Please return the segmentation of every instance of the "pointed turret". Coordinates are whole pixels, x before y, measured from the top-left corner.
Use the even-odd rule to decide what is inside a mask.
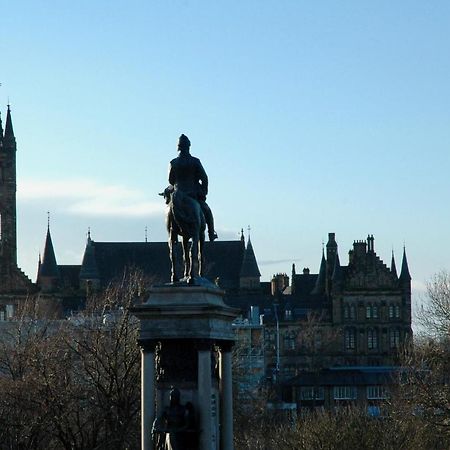
[[[410,281],[411,279],[406,254],[406,250],[404,246],[401,271],[399,279],[404,282],[406,281]]]
[[[40,273],[41,277],[58,277],[59,273],[55,255],[50,230],[48,226],[47,232],[44,251],[40,268]]]
[[[42,258],[42,261],[39,266],[39,271],[38,276],[37,283],[43,291],[50,291],[56,289],[59,278],[59,271],[56,259],[53,245],[49,226],[48,225],[44,251]]]
[[[261,275],[259,270],[254,252],[250,238],[249,237],[241,268],[240,277],[260,277]]]
[[[398,278],[398,276],[396,266],[394,254],[394,251],[392,250],[391,267],[390,269],[392,274],[397,278]]]
[[[10,106],[9,104],[7,107],[7,113],[5,127],[4,136],[4,140],[5,144],[7,143],[11,145],[15,144],[15,139],[12,122]]]
[[[94,283],[94,285],[98,284],[99,278],[99,273],[95,255],[95,247],[94,242],[91,238],[90,231],[89,229],[87,237],[87,241],[85,251],[83,257],[82,264],[80,272],[80,280],[90,281]]]
[[[41,253],[39,252],[38,262],[37,279],[38,280],[39,280],[41,267],[42,263],[41,258]]]
[[[312,294],[317,295],[325,293],[326,287],[326,261],[324,251],[322,247],[322,258],[321,260],[319,272],[314,289],[313,288]]]
[[[260,279],[261,276],[256,259],[253,249],[250,237],[249,236],[247,246],[245,250],[241,267],[240,276],[240,286],[244,288],[254,288],[259,287]]]

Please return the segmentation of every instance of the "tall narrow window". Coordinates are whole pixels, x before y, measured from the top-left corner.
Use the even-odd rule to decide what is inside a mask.
[[[376,305],[375,304],[372,308],[372,316],[374,319],[378,319],[378,306]]]
[[[394,305],[389,305],[389,318],[392,319],[394,318]]]
[[[367,337],[368,349],[374,349],[378,348],[378,341],[377,330],[373,329],[369,329],[367,332]]]
[[[344,307],[344,319],[348,319],[349,317],[349,308],[346,304]]]
[[[396,329],[391,329],[390,332],[390,348],[398,348],[400,344],[400,331]]]
[[[346,329],[345,332],[344,341],[345,339],[345,349],[349,350],[351,349],[355,349],[355,330],[353,329]]]

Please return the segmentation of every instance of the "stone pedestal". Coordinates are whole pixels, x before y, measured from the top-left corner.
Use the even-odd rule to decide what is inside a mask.
[[[180,390],[182,404],[191,403],[194,407],[198,432],[198,450],[233,450],[232,384],[231,351],[234,340],[234,333],[231,325],[239,310],[226,306],[223,301],[224,292],[211,284],[205,286],[167,285],[151,288],[148,300],[142,305],[136,307],[131,311],[140,319],[140,343],[142,351],[142,378],[141,383],[142,415],[142,450],[154,450],[151,432],[153,422],[168,405],[168,392],[173,385]]]

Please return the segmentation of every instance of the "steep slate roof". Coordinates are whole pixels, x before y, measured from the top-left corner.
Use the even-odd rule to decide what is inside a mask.
[[[115,279],[122,277],[126,268],[131,269],[135,268],[141,270],[151,284],[170,282],[170,262],[167,242],[99,242],[88,240],[80,273],[80,278],[88,278],[92,275],[97,275],[103,285]],[[226,289],[239,287],[239,276],[242,264],[244,252],[244,247],[241,241],[227,241],[205,242],[204,251],[204,271],[205,277],[213,281],[218,277],[220,278],[220,286]],[[179,272],[181,276],[182,247],[180,242],[175,248],[175,252],[179,266]]]
[[[81,266],[79,265],[58,265],[59,275],[60,282],[62,287],[77,290],[79,287],[80,270]]]
[[[81,267],[81,270],[79,270],[79,277],[82,279],[99,279],[100,277],[98,270],[97,264],[95,258],[95,248],[93,247],[89,232]]]
[[[260,277],[261,275],[257,263],[251,242],[251,241],[249,236],[247,247],[244,254],[244,258],[242,264],[241,272],[240,273],[241,277]]]
[[[39,267],[38,277],[54,277],[58,279],[59,273],[53,246],[49,226],[47,232],[44,251],[43,255],[42,262]]]
[[[317,294],[317,295],[326,293],[325,292],[326,286],[326,261],[323,249],[322,250],[322,257],[318,277],[317,275],[315,286],[312,292],[313,294]]]

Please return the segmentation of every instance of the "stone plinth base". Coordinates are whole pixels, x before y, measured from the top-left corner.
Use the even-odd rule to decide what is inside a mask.
[[[228,307],[223,301],[224,292],[213,285],[205,286],[166,285],[151,288],[148,300],[142,305],[135,307],[132,311],[140,321],[140,343],[142,350],[142,450],[154,449],[151,434],[151,425],[168,407],[168,391],[172,385],[180,390],[182,403],[192,405],[196,413],[199,442],[198,450],[233,450],[232,409],[232,397],[231,348],[234,341],[232,322],[238,314],[238,310]]]

